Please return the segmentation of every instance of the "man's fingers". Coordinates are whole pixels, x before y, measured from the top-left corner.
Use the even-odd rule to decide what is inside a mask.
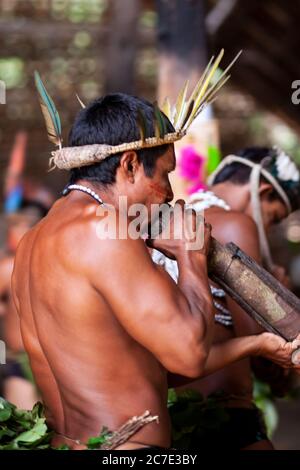
[[[296,366],[300,366],[300,341],[299,336],[291,342],[292,349],[293,351],[291,356],[291,360],[292,364]]]
[[[297,349],[300,348],[300,338],[298,337],[292,341],[292,347],[293,349]]]
[[[293,352],[291,358],[292,365],[293,364],[297,366],[300,366],[300,348],[299,348],[294,351]]]

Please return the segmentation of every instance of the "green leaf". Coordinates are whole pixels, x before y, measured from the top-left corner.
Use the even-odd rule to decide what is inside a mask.
[[[105,427],[103,427],[101,432],[99,436],[89,438],[89,439],[86,445],[87,445],[87,448],[91,450],[95,449],[99,449],[106,441],[111,435],[111,432]]]
[[[88,439],[87,445],[88,449],[98,449],[105,441],[106,440],[100,437],[93,437]]]
[[[33,420],[37,420],[39,418],[45,418],[44,409],[43,405],[41,402],[37,402],[34,406],[31,413],[32,413],[32,418]]]
[[[2,398],[0,398],[0,422],[3,422],[8,420],[12,414],[13,409],[13,405],[12,405],[8,402]]]
[[[0,450],[20,450],[20,448],[16,442],[12,441],[9,443],[4,445],[0,445]]]
[[[168,391],[168,406],[171,406],[172,404],[177,402],[177,394],[174,388],[170,388]]]
[[[53,448],[55,450],[70,450],[70,447],[65,444],[62,444],[61,446]]]
[[[196,402],[201,403],[199,402],[204,402],[204,397],[198,391],[190,389],[185,389],[187,390],[183,390],[177,393],[177,397],[179,402],[186,402],[184,401],[192,402]]]
[[[31,430],[21,433],[15,440],[16,443],[20,442],[27,443],[33,443],[39,440],[47,434],[47,427],[45,423],[45,419],[44,418],[40,418]]]
[[[13,437],[15,436],[15,432],[7,428],[9,427],[6,426],[1,426],[0,429],[0,438],[1,440],[4,436]]]
[[[207,174],[210,175],[216,169],[219,164],[221,160],[221,157],[219,149],[215,146],[213,145],[209,145],[207,151],[207,161],[206,166]]]

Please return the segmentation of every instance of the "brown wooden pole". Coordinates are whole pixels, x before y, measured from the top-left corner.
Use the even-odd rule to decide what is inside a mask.
[[[141,9],[141,5],[139,0],[111,0],[111,12],[110,35],[106,52],[106,70],[105,93],[116,92],[121,92],[133,94],[135,90],[135,63],[138,40],[138,21]]]
[[[205,18],[206,20],[205,4],[204,0],[155,0],[158,14],[158,47],[159,51],[158,62],[158,85],[157,98],[161,105],[167,96],[173,106],[176,102],[177,96],[187,80],[189,81],[188,95],[194,88],[207,65],[208,59]],[[195,152],[200,156],[208,157],[208,146],[219,146],[219,135],[218,124],[212,115],[212,110],[209,106],[194,122],[189,130],[188,135],[175,145],[176,155],[179,161],[183,147],[192,146]],[[185,199],[190,189],[191,181],[182,178],[177,168],[170,178],[175,200],[181,198]],[[199,177],[204,183],[206,176],[204,166],[202,173]]]
[[[188,78],[191,86],[195,85],[206,64],[207,60],[205,22],[205,13],[203,0],[156,0],[156,4],[158,15],[158,46],[159,50],[158,85],[158,100],[160,104],[167,95],[172,103],[174,102],[180,89]]]

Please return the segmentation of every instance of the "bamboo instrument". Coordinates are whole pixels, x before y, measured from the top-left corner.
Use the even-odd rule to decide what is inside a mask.
[[[300,300],[268,272],[260,266],[233,243],[223,245],[211,236],[211,245],[208,260],[208,271],[210,279],[215,282],[230,296],[257,322],[268,331],[278,335],[288,341],[294,340],[300,332]],[[158,216],[151,224],[149,233],[153,239],[160,234],[169,221],[168,215],[169,205],[165,205]],[[292,352],[292,362],[296,365],[300,364],[300,348]]]
[[[248,256],[237,246],[233,242],[223,245],[212,237],[208,263],[209,277],[221,287],[229,295],[254,319],[268,331],[279,335],[287,341],[293,341],[300,332],[300,300],[269,273]],[[295,364],[300,364],[300,349],[297,349],[292,356],[292,362]]]

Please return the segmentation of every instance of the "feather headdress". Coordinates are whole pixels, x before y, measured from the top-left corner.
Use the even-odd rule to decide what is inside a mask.
[[[140,140],[113,146],[104,144],[98,144],[74,147],[62,147],[61,126],[58,113],[52,100],[48,94],[39,74],[35,71],[35,79],[40,98],[40,102],[47,126],[49,140],[59,146],[58,150],[52,152],[51,161],[55,167],[67,170],[96,163],[114,154],[130,150],[137,150],[173,143],[183,137],[192,123],[197,117],[206,105],[214,101],[217,93],[230,77],[229,71],[241,53],[241,51],[220,75],[216,77],[218,68],[224,53],[223,48],[216,58],[212,57],[199,81],[188,98],[188,81],[184,86],[177,98],[175,106],[171,106],[170,99],[166,99],[162,107],[162,112],[154,103],[154,136],[149,137],[146,120],[141,109],[137,114],[137,122],[140,132]],[[169,119],[176,131],[167,133],[165,122],[165,116]],[[85,107],[77,95],[78,102]],[[211,84],[212,79],[216,80]]]

